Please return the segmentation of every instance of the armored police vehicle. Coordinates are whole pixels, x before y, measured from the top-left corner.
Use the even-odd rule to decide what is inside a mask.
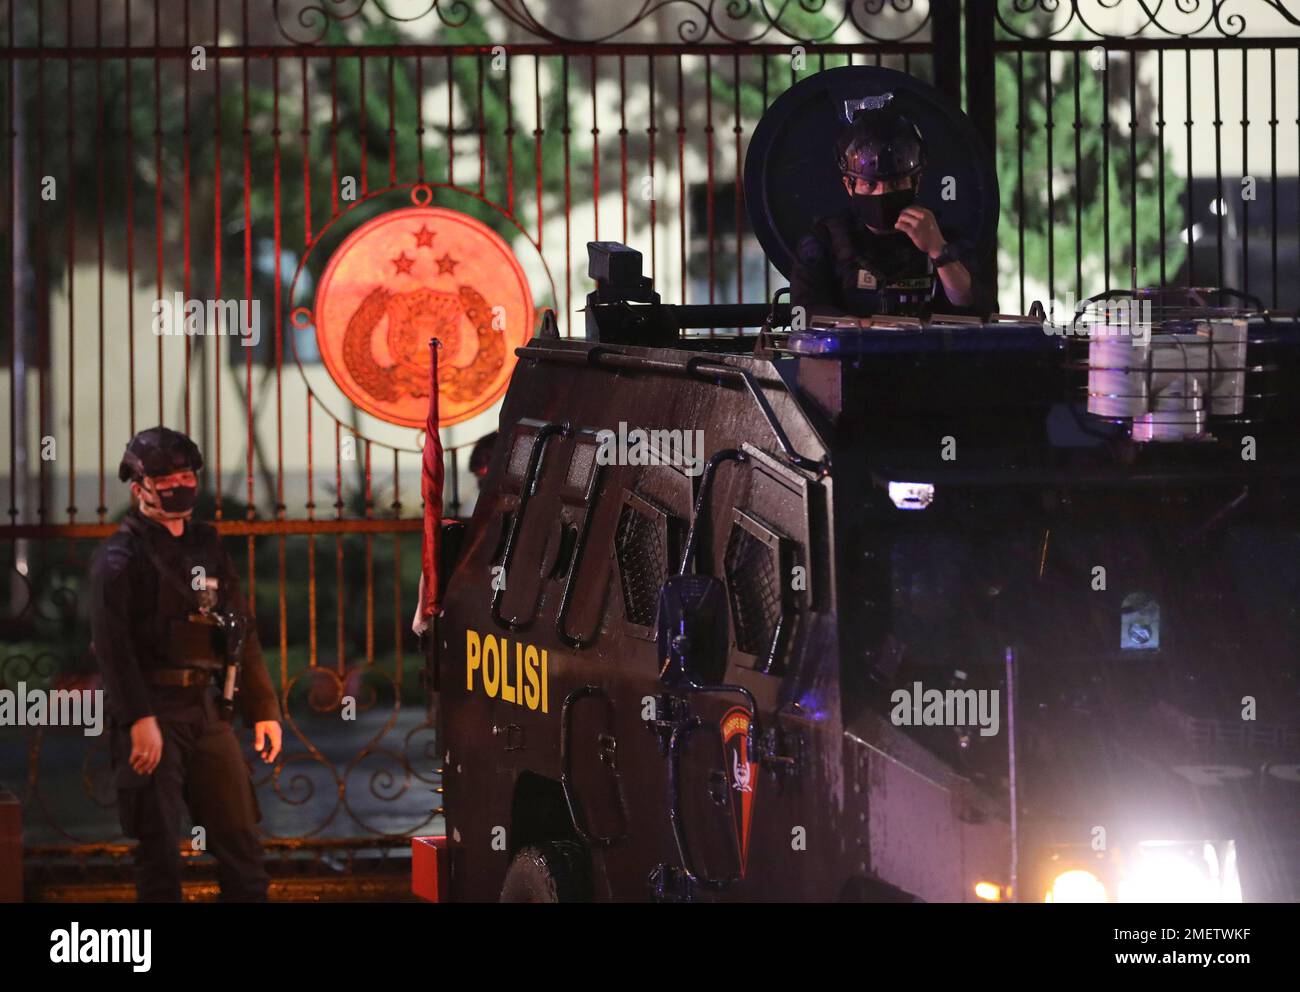
[[[661,304],[631,248],[592,244],[586,339],[560,339],[552,321],[523,349],[503,408],[500,440],[480,501],[458,544],[430,660],[440,701],[443,799],[447,826],[444,896],[454,900],[923,900],[927,901],[1297,898],[1300,543],[1298,322],[1223,291],[1110,292],[1056,326],[1041,319],[886,318],[807,324],[784,302],[694,308]],[[839,184],[827,149],[846,102],[889,93],[927,137],[933,172],[954,177],[962,196],[944,202],[934,182],[920,196],[946,230],[962,230],[969,258],[990,252],[999,200],[989,160],[965,119],[926,86],[895,72],[851,66],[800,82],[772,105],[751,140],[745,194],[761,244],[783,273],[812,217],[833,207]]]

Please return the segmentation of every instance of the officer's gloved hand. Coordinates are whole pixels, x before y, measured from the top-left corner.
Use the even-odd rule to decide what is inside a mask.
[[[132,725],[130,733],[132,747],[129,762],[131,767],[137,774],[144,775],[152,774],[160,762],[163,746],[163,739],[157,719],[151,715],[138,720]]]

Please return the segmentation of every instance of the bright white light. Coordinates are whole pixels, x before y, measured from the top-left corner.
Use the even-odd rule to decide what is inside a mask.
[[[1226,208],[1224,202],[1221,198],[1217,198],[1212,200],[1209,205],[1211,213],[1217,216],[1222,216],[1226,212]]]
[[[1226,903],[1239,903],[1243,902],[1242,894],[1237,866],[1235,843],[1229,842],[1226,846],[1223,857],[1221,881],[1222,889],[1222,901]]]
[[[1241,901],[1240,885],[1236,870],[1235,845],[1230,842],[1226,845],[1222,859],[1213,844],[1186,845],[1167,842],[1145,842],[1139,846],[1137,853],[1119,886],[1119,902],[1223,903]]]
[[[1217,902],[1215,888],[1201,871],[1182,856],[1166,853],[1141,859],[1131,876],[1120,882],[1119,896],[1120,902]]]
[[[1103,903],[1108,900],[1104,885],[1093,873],[1080,869],[1072,869],[1062,873],[1055,878],[1045,900],[1050,903]]]
[[[932,484],[890,481],[888,485],[888,493],[891,500],[897,508],[904,510],[924,510],[934,499],[935,488]]]
[[[1181,238],[1185,243],[1198,241],[1202,238],[1203,230],[1202,226],[1198,223],[1194,223],[1190,231],[1190,239],[1189,232],[1186,228],[1181,233]]]
[[[994,883],[980,881],[974,887],[975,896],[983,901],[998,902],[1002,900],[1002,892],[1001,887]]]

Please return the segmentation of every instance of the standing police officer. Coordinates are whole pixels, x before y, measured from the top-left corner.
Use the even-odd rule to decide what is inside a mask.
[[[238,663],[241,685],[234,700],[254,732],[254,746],[266,763],[274,761],[282,746],[279,708],[234,569],[213,526],[192,520],[203,457],[190,437],[160,426],[139,432],[127,445],[118,478],[129,482],[134,505],[119,528],[98,550],[91,565],[91,619],[94,651],[102,670],[110,719],[111,751],[123,831],[139,840],[136,856],[139,901],[180,901],[181,859],[178,847],[184,808],[205,834],[206,850],[217,859],[222,900],[265,901],[269,881],[255,824],[260,818],[248,770],[229,722],[218,709],[217,692],[228,664]]]
[[[879,314],[921,315],[936,312],[968,312],[986,316],[992,308],[992,295],[973,283],[970,271],[938,226],[931,211],[914,203],[925,162],[925,146],[919,130],[909,119],[888,106],[888,97],[863,100],[836,143],[837,164],[850,202],[840,212],[818,219],[797,247],[791,286],[791,302],[809,311],[864,316]]]

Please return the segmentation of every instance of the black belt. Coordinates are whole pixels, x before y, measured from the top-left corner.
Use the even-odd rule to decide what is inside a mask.
[[[150,684],[162,686],[189,687],[201,687],[211,685],[213,681],[211,673],[205,670],[190,668],[165,668],[150,671],[146,673],[146,679]]]

